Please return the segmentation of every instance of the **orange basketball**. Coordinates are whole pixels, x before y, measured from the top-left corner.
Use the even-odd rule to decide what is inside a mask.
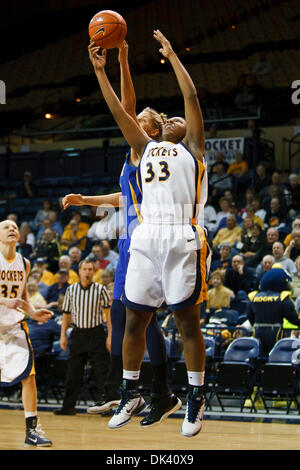
[[[99,47],[107,49],[111,49],[119,46],[124,40],[126,36],[127,32],[127,26],[126,22],[122,16],[118,13],[114,11],[108,10],[103,10],[94,15],[90,22],[89,27],[89,33],[90,37]]]

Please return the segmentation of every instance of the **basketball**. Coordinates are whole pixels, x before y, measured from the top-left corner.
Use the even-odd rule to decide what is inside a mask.
[[[90,22],[89,27],[89,35],[91,39],[95,42],[97,46],[107,49],[111,49],[119,46],[124,40],[126,36],[127,32],[127,26],[126,22],[122,16],[118,13],[114,11],[108,10],[103,10],[94,15]]]

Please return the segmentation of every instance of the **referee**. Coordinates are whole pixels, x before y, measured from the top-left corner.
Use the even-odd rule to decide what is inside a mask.
[[[110,297],[105,287],[92,281],[95,271],[94,264],[88,260],[82,260],[79,265],[79,282],[68,287],[66,291],[63,306],[63,315],[61,328],[60,345],[63,350],[67,350],[68,340],[66,334],[67,330],[72,322],[74,326],[70,336],[70,351],[69,355],[65,388],[65,394],[62,408],[53,412],[58,415],[71,415],[76,414],[75,406],[81,389],[85,365],[89,356],[92,362],[100,399],[104,391],[104,384],[110,368],[110,357],[106,347],[106,337],[102,322],[105,309],[109,308],[110,304]]]

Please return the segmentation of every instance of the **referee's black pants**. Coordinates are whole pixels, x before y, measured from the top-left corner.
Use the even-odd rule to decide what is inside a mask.
[[[104,386],[110,367],[110,356],[106,347],[106,337],[103,325],[96,326],[98,327],[84,329],[75,327],[72,331],[70,337],[70,355],[69,353],[65,390],[65,395],[63,405],[63,409],[75,408],[83,382],[84,368],[87,362],[90,357],[95,377],[96,384],[98,388],[99,400],[104,391]]]

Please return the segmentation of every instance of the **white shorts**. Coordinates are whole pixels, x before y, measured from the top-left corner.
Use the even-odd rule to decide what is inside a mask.
[[[133,231],[130,247],[130,257],[126,277],[123,303],[128,307],[133,309],[153,312],[159,308],[165,303],[173,310],[177,310],[201,303],[207,299],[207,277],[210,267],[210,250],[207,244],[205,232],[201,227],[189,225],[159,225],[143,222]]]
[[[28,334],[27,322],[23,321],[9,327],[0,325],[0,387],[12,386],[18,383],[27,377],[27,376],[35,374],[34,366],[33,353]]]

